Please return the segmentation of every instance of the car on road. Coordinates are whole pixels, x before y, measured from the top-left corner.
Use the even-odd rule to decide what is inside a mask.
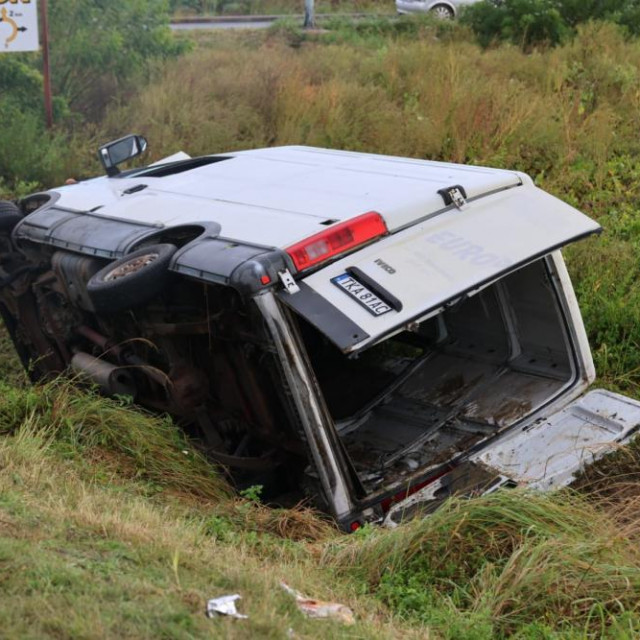
[[[170,413],[214,462],[226,468],[238,487],[263,484],[268,501],[281,504],[307,496],[349,532],[368,522],[396,523],[408,516],[430,511],[450,494],[478,495],[501,487],[528,486],[543,490],[567,485],[587,462],[629,440],[640,425],[640,403],[605,390],[586,391],[596,376],[582,318],[560,249],[600,231],[598,223],[542,190],[521,172],[307,147],[268,148],[191,158],[181,153],[154,164],[121,172],[117,165],[142,152],[147,142],[139,136],[128,136],[99,149],[107,174],[0,204],[0,311],[26,369],[34,381],[69,371],[97,385],[106,395],[127,395],[150,410]]]
[[[448,20],[456,18],[465,6],[481,1],[482,0],[396,0],[396,9],[399,14],[428,13],[439,19]]]

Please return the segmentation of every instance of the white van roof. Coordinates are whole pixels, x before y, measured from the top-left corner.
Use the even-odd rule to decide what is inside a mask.
[[[324,229],[328,220],[343,221],[373,210],[379,212],[392,232],[444,207],[439,190],[455,185],[463,185],[468,199],[531,182],[526,176],[518,172],[371,154],[302,147],[277,147],[210,156],[212,162],[184,172],[179,161],[174,165],[176,173],[161,170],[162,165],[121,177],[103,177],[56,189],[61,197],[56,206],[83,211],[95,210],[97,215],[156,225],[169,226],[215,222],[221,225],[221,235],[241,241],[283,248]],[[140,184],[146,184],[144,190],[125,194]],[[160,170],[162,177],[153,177]]]

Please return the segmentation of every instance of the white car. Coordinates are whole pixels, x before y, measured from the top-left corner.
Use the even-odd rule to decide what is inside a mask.
[[[457,17],[461,9],[466,6],[481,1],[479,0],[396,0],[396,9],[399,14],[426,13],[430,13],[440,19],[444,19],[449,20]]]
[[[310,496],[348,531],[370,521],[394,523],[409,515],[428,511],[449,495],[481,493],[519,484],[544,489],[565,486],[588,461],[628,440],[640,425],[640,403],[600,389],[584,394],[596,375],[581,316],[560,248],[601,230],[596,222],[538,188],[520,172],[305,147],[270,148],[191,158],[182,153],[156,165],[120,173],[115,165],[143,150],[144,139],[132,135],[100,149],[107,175],[0,205],[0,310],[24,363],[34,380],[70,369],[97,384],[107,394],[127,394],[150,409],[169,412],[199,442],[211,459],[229,469],[238,485],[262,483],[270,500],[277,502],[280,495]]]

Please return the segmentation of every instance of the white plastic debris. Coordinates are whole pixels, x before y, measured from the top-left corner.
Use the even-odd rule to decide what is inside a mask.
[[[298,591],[292,588],[284,582],[281,582],[281,587],[288,593],[294,597],[298,606],[299,610],[309,618],[329,618],[337,620],[345,624],[355,624],[355,617],[353,611],[345,605],[338,603],[326,602],[309,598]]]
[[[242,598],[238,593],[233,595],[227,595],[209,600],[207,604],[207,615],[210,619],[218,615],[223,615],[241,619],[247,619],[248,615],[240,614],[236,608],[236,601]]]

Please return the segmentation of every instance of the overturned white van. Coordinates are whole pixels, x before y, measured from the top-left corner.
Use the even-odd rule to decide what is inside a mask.
[[[0,205],[0,310],[28,372],[36,379],[71,368],[97,383],[106,394],[128,394],[152,410],[168,411],[239,484],[263,484],[269,500],[286,503],[306,495],[350,531],[369,521],[397,522],[407,515],[428,511],[451,493],[482,493],[503,486],[528,485],[543,489],[567,485],[586,462],[629,439],[640,424],[640,403],[604,390],[585,393],[595,374],[582,319],[559,248],[601,230],[592,219],[534,186],[530,178],[518,172],[302,147],[272,148],[192,158],[182,154],[150,166],[120,173],[115,165],[145,148],[143,139],[131,136],[100,149],[107,175]]]

